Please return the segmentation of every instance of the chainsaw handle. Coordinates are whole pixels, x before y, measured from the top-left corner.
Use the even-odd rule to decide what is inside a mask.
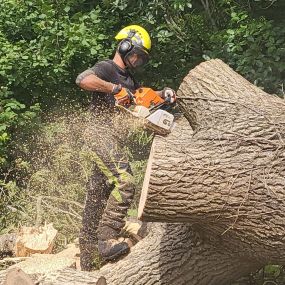
[[[134,94],[129,90],[131,89],[125,88],[129,97],[129,98],[131,102],[134,101],[135,101],[135,97]]]
[[[116,102],[117,105],[119,105],[123,106],[128,107],[133,103],[135,98],[132,92],[127,88],[125,88],[123,87],[118,93],[114,95]]]

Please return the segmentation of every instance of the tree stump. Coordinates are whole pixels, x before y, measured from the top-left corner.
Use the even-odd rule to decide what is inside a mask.
[[[17,233],[5,234],[0,236],[0,257],[9,256],[24,257],[29,256],[36,253],[43,254],[48,254],[52,252],[53,247],[55,238],[57,234],[57,230],[53,226],[52,224],[48,224],[43,226],[27,227],[23,226],[19,229]]]

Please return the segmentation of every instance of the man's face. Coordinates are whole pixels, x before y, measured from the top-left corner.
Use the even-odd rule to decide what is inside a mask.
[[[139,56],[140,55],[134,54],[132,54],[131,56],[130,54],[129,61],[134,68],[139,67],[143,65],[142,61]]]
[[[134,47],[126,56],[126,62],[127,62],[129,67],[133,69],[139,68],[143,66],[148,62],[149,58],[149,56],[147,52],[136,47]]]

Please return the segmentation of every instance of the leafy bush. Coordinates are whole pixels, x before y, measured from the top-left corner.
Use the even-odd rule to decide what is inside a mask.
[[[39,109],[39,105],[37,104],[28,108],[23,104],[22,104],[14,98],[11,97],[11,93],[4,86],[0,90],[0,166],[7,163],[7,157],[6,148],[8,144],[11,137],[11,132],[16,126],[20,127],[28,123],[37,116]]]
[[[214,51],[211,56],[223,58],[238,72],[257,85],[264,88],[270,92],[277,92],[283,90],[284,84],[285,66],[284,62],[285,58],[285,28],[274,25],[273,21],[269,21],[262,17],[262,18],[252,20],[246,12],[232,12],[228,29],[218,35],[214,35],[212,39],[215,44]]]

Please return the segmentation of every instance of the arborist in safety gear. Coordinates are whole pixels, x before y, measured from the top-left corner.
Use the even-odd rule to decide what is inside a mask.
[[[79,240],[81,253],[80,256],[82,270],[91,270],[94,254],[97,250],[97,242],[99,253],[102,259],[106,261],[115,259],[126,253],[128,253],[130,249],[127,242],[118,240],[121,231],[125,224],[124,220],[134,195],[134,183],[132,174],[128,160],[121,146],[116,143],[117,138],[115,138],[116,130],[113,130],[112,118],[116,115],[116,111],[114,95],[118,93],[122,88],[127,88],[130,90],[137,90],[140,86],[133,77],[133,72],[138,68],[146,64],[149,60],[149,54],[151,47],[151,40],[147,31],[143,28],[137,25],[131,25],[122,29],[115,37],[119,42],[113,59],[100,61],[90,68],[78,75],[76,82],[82,89],[93,92],[91,107],[94,118],[99,124],[103,125],[113,132],[109,133],[99,129],[107,140],[104,141],[104,146],[98,150],[97,157],[92,176],[89,183],[82,223],[83,223]],[[161,92],[161,96],[171,96],[174,101],[176,97],[174,90],[168,88],[163,92]]]

